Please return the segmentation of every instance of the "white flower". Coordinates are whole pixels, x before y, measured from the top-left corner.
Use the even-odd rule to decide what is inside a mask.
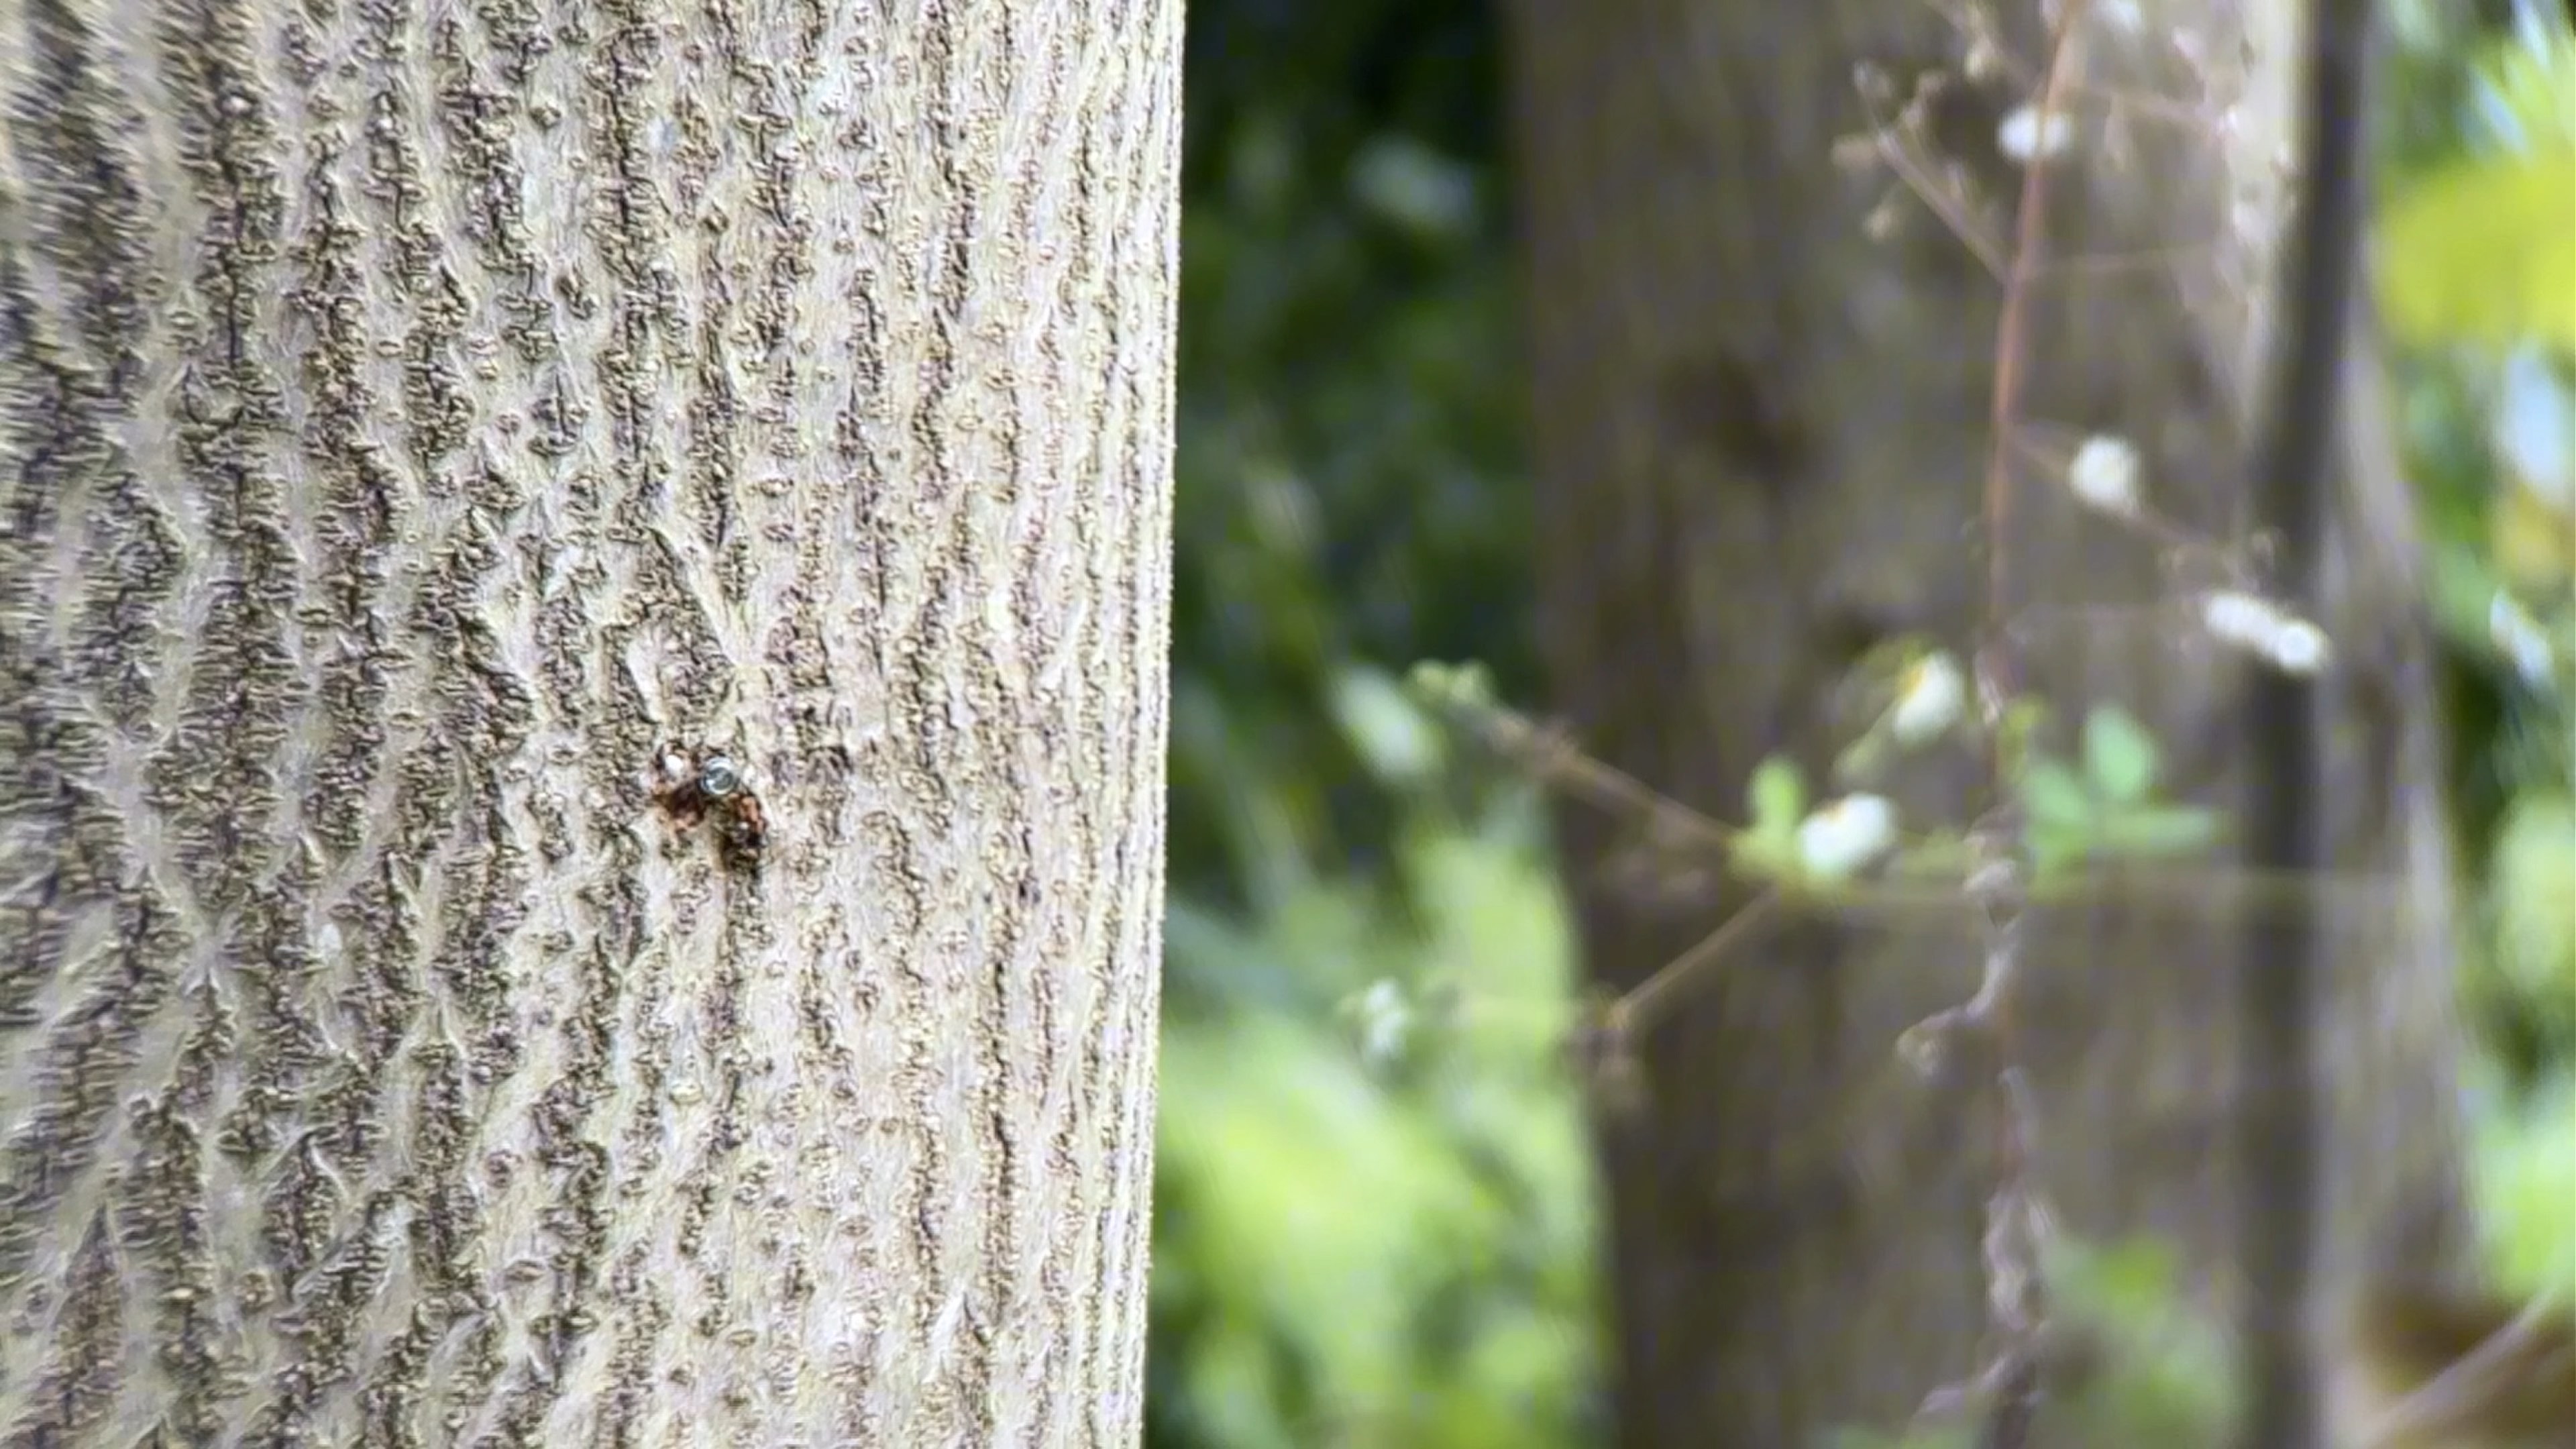
[[[2095,435],[2086,439],[2074,455],[2068,474],[2068,484],[2079,500],[2098,511],[2117,516],[2131,516],[2138,512],[2140,463],[2136,450],[2122,438],[2109,435]]]
[[[1889,727],[1901,745],[1911,747],[1943,735],[1962,715],[1966,701],[1966,681],[1955,661],[1945,652],[1924,657],[1907,672],[1900,695],[1889,714]]]
[[[1821,807],[1802,821],[1797,832],[1800,861],[1811,876],[1828,880],[1843,878],[1873,862],[1896,842],[1896,815],[1893,805],[1881,796],[1854,793]]]
[[[2329,642],[2321,629],[2260,597],[2235,591],[2217,591],[2205,597],[2202,609],[2202,622],[2218,640],[2247,651],[2292,674],[2313,675],[2323,667],[2330,653]]]
[[[2499,592],[2491,603],[2489,620],[2490,638],[2527,684],[2535,688],[2546,688],[2554,673],[2550,643],[2540,625],[2508,595]]]
[[[1364,1060],[1374,1066],[1390,1062],[1401,1052],[1413,1025],[1413,1013],[1400,986],[1391,979],[1381,978],[1372,983],[1352,1005],[1360,1036],[1359,1049]]]
[[[2062,111],[2051,112],[2044,128],[2038,107],[2026,103],[2006,115],[1998,130],[1998,145],[2004,157],[2018,163],[2026,163],[2040,156],[2054,157],[2066,151],[2072,142],[2073,125],[2070,117]]]

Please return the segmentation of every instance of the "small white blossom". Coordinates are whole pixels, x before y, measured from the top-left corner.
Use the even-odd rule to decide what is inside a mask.
[[[1896,843],[1896,817],[1893,805],[1881,796],[1854,793],[1821,807],[1801,822],[1797,835],[1800,860],[1809,874],[1824,879],[1844,878],[1874,861]]]
[[[1962,717],[1966,702],[1966,682],[1953,658],[1945,652],[1929,655],[1907,671],[1899,697],[1889,713],[1889,727],[1900,744],[1911,747],[1943,735]]]
[[[2546,687],[2555,673],[2550,644],[2540,625],[2508,595],[2498,592],[2490,606],[2489,627],[2491,640],[2512,664],[2525,683],[2535,688]]]
[[[1386,1064],[1400,1054],[1413,1026],[1413,1013],[1401,988],[1392,979],[1380,978],[1372,983],[1354,1004],[1360,1041],[1359,1050],[1364,1060],[1373,1066]]]
[[[2069,486],[2081,502],[2100,512],[2121,517],[2135,516],[2140,506],[2139,478],[2141,469],[2137,451],[2124,439],[2110,435],[2095,435],[2087,438],[2073,456],[2068,475]]]
[[[2025,103],[2007,115],[1998,128],[1998,146],[2005,157],[2018,163],[2026,163],[2040,156],[2054,157],[2066,151],[2072,143],[2073,129],[2071,118],[2061,111],[2051,113],[2044,128],[2039,108]]]
[[[2259,597],[2235,591],[2218,591],[2205,597],[2201,618],[2213,637],[2258,656],[2288,673],[2311,676],[2324,667],[2330,651],[2326,635],[2314,625]]]

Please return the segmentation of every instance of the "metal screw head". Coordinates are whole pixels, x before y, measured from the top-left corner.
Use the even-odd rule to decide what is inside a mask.
[[[722,799],[735,793],[742,785],[738,769],[728,757],[717,755],[710,757],[702,764],[697,782],[699,791],[712,799]]]

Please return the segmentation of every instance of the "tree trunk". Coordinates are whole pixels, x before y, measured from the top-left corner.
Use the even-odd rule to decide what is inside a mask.
[[[1180,7],[1175,0],[875,6],[0,0],[0,699],[0,1427],[17,1443],[1131,1445],[1139,1434],[1161,898]]]
[[[1994,575],[1982,537],[2000,279],[1889,175],[1836,164],[1836,141],[1872,129],[1855,65],[1884,70],[1890,125],[1923,73],[1948,73],[1906,154],[1957,171],[1974,227],[2008,260],[2022,171],[1997,153],[2002,118],[2035,93],[2049,53],[2033,3],[2001,6],[2002,69],[1968,81],[1963,34],[1919,0],[1825,0],[1801,6],[1614,0],[1581,8],[1524,0],[1513,8],[1532,292],[1544,638],[1563,715],[1586,746],[1689,804],[1740,821],[1754,764],[1783,751],[1819,779],[1855,727],[1843,681],[1872,644],[1919,631],[1967,656],[1986,636],[1990,590],[2019,631],[2019,684],[2069,716],[2110,701],[2144,719],[2164,747],[2172,793],[2225,807],[2242,793],[2239,669],[2192,622],[2213,563],[2117,529],[2016,453]],[[1898,1032],[1976,991],[1982,940],[1963,901],[1957,910],[1804,917],[1741,946],[1639,1045],[1644,1108],[1604,1122],[1622,1445],[1803,1449],[1836,1424],[1893,1424],[1989,1359],[1979,1234],[1998,1169],[1990,1071],[1916,1082],[1889,1049]],[[2080,30],[2085,83],[2039,230],[2053,259],[2129,257],[2131,264],[2051,271],[2026,293],[2015,435],[2044,446],[2117,433],[2142,453],[2148,507],[2206,540],[2242,544],[2239,481],[2277,225],[2299,28],[2288,4],[2096,3]],[[2321,1045],[2328,1065],[2326,1277],[2402,1244],[2438,1253],[2457,1240],[2445,859],[2410,513],[2371,368],[2354,368],[2324,624],[2333,639],[2328,765],[2351,787],[2320,803],[2345,885],[2319,886],[2339,963]],[[2014,1040],[2040,1103],[2039,1182],[2070,1228],[2091,1240],[2146,1230],[2181,1245],[2205,1304],[2223,1301],[2232,1245],[2226,1122],[2236,1103],[2230,982],[2248,889],[2216,892],[2208,910],[2117,889],[2035,920]],[[1562,836],[1595,979],[1618,991],[1676,956],[1750,892],[1680,917],[1608,884],[1628,823],[1569,808]],[[1909,769],[1896,795],[1908,822],[1962,824],[1985,803],[1985,765],[1961,748],[1956,770]],[[2165,108],[2105,106],[2109,92],[2160,98]]]

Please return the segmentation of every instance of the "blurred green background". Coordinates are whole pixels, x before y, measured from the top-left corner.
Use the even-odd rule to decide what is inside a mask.
[[[1533,657],[1505,82],[1497,16],[1469,0],[1192,0],[1188,26],[1169,924],[1148,1411],[1153,1449],[1516,1449],[1600,1442],[1602,1363],[1594,1322],[1594,1209],[1581,1114],[1560,1046],[1574,964],[1539,805],[1527,783],[1448,738],[1400,684],[1418,658],[1479,660],[1507,699],[1542,699]],[[2400,425],[2431,529],[2463,884],[2466,1001],[2487,1050],[2467,1089],[2480,1131],[2479,1189],[2500,1274],[2523,1290],[2576,1279],[2576,820],[2568,694],[2576,507],[2576,49],[2558,5],[2467,6],[2394,2],[2375,270],[2404,412]]]

